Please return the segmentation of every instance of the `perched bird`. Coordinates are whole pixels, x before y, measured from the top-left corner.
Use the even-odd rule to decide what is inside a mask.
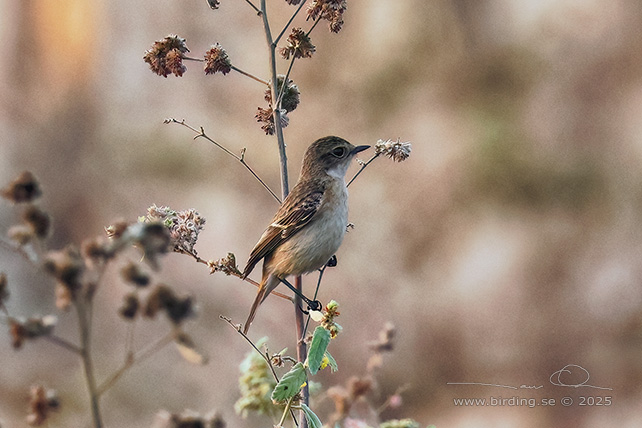
[[[286,198],[251,253],[243,273],[243,278],[247,277],[260,260],[264,259],[262,277],[258,292],[244,327],[246,334],[259,306],[278,285],[280,281],[290,275],[296,276],[311,272],[324,266],[339,248],[345,234],[348,222],[348,195],[345,179],[345,174],[354,156],[370,146],[355,146],[340,137],[330,136],[318,140],[311,144],[305,153],[299,181]]]

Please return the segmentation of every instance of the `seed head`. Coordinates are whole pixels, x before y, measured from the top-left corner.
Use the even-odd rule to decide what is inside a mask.
[[[231,62],[226,52],[219,43],[214,44],[216,45],[212,45],[210,49],[206,52],[204,56],[205,60],[205,65],[204,70],[207,75],[211,74],[215,74],[216,72],[220,72],[224,75],[231,71]]]

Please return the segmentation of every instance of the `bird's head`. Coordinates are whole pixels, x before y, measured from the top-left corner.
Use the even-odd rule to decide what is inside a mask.
[[[325,173],[334,177],[343,179],[350,163],[356,154],[370,147],[366,145],[355,146],[340,137],[333,136],[329,136],[317,140],[307,149],[304,157],[301,176],[314,176],[321,173]]]

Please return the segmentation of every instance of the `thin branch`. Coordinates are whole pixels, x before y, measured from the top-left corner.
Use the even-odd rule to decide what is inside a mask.
[[[361,173],[364,169],[380,155],[380,153],[377,153],[371,157],[367,162],[363,163],[361,163],[361,167],[357,172],[351,179],[347,184],[346,187],[350,185]]]
[[[255,178],[280,204],[281,200],[248,164],[245,160],[245,147],[241,152],[240,156],[230,151],[230,150],[218,143],[210,137],[206,135],[203,127],[197,129],[188,124],[183,120],[180,121],[174,118],[165,119],[164,123],[175,123],[184,126],[197,134],[193,139],[203,138],[212,143],[226,153],[234,158],[242,164]]]
[[[269,85],[269,82],[268,82],[241,69],[233,65],[230,65],[230,68],[235,71],[260,83],[267,86]],[[185,56],[183,56],[183,59],[186,60],[200,62],[205,62],[205,59],[201,58],[197,58]]]
[[[136,364],[141,362],[160,350],[175,339],[176,332],[171,330],[168,334],[160,338],[156,341],[152,343],[142,350],[135,354],[132,352],[128,353],[122,366],[111,376],[98,387],[96,393],[97,391],[98,397],[111,388],[122,376],[125,372]]]
[[[305,35],[309,37],[311,33],[317,25],[321,20],[321,15],[319,15],[311,27]]]
[[[0,238],[0,245],[10,251],[20,255],[24,258],[31,264],[38,267],[38,257],[36,252],[34,250],[31,254],[25,250],[22,246],[17,246],[1,237]]]
[[[231,69],[254,80],[267,86],[269,86],[269,82],[268,82],[253,75],[238,68],[233,65],[230,65]]]
[[[290,18],[274,41],[275,44],[278,44],[281,39],[295,18],[303,7],[307,1],[308,0],[303,0],[300,4],[297,9]]]
[[[261,15],[261,11],[249,0],[245,0],[255,11],[259,16]]]
[[[82,356],[82,349],[76,345],[64,339],[54,335],[47,335],[42,337],[43,338],[59,346],[72,352]]]

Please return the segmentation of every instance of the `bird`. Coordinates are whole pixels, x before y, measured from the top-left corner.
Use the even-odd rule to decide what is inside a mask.
[[[305,152],[298,182],[284,200],[268,226],[251,252],[241,278],[247,278],[259,261],[263,260],[262,277],[257,294],[244,327],[246,335],[258,308],[271,292],[289,275],[299,276],[319,269],[324,266],[337,251],[343,240],[348,224],[348,195],[345,177],[348,168],[355,155],[371,147],[366,145],[355,146],[342,138],[334,136],[327,136],[312,143]]]

